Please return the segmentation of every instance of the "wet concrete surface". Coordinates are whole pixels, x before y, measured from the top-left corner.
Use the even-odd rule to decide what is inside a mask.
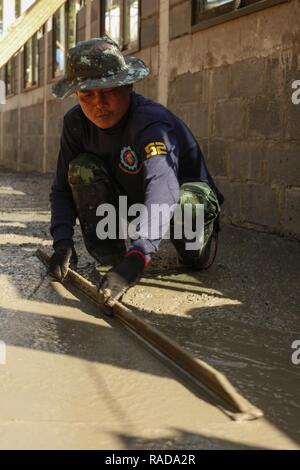
[[[41,246],[51,253],[48,195],[52,176],[13,174],[3,171],[0,175],[0,290],[0,341],[6,342],[6,364],[0,364],[1,389],[0,414],[0,448],[78,448],[154,449],[300,448],[300,366],[292,363],[292,342],[300,338],[299,305],[299,243],[267,234],[225,226],[222,231],[219,255],[215,264],[209,271],[184,273],[177,265],[173,250],[166,241],[145,277],[124,296],[124,303],[194,354],[222,371],[245,397],[264,410],[266,418],[246,423],[233,422],[208,401],[205,396],[200,399],[184,386],[168,368],[146,350],[114,321],[101,316],[95,307],[67,288],[51,281],[44,267],[34,255],[36,249]],[[98,281],[95,261],[84,251],[78,226],[75,237],[79,258],[78,271],[94,282]]]

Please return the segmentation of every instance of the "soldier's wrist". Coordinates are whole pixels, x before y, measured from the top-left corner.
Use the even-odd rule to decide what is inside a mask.
[[[131,248],[126,254],[125,257],[127,257],[133,254],[135,254],[139,255],[142,259],[144,264],[144,269],[148,265],[151,259],[150,255],[147,255],[143,252],[142,251],[135,248]]]
[[[56,252],[57,249],[66,248],[74,248],[74,243],[72,239],[62,239],[53,243],[53,248]]]

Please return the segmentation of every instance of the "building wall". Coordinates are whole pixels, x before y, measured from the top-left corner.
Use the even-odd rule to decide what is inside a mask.
[[[40,172],[42,171],[43,153],[43,103],[39,104],[35,104],[30,106],[22,107],[20,111],[21,137],[21,149],[18,168],[19,170],[28,171],[33,169]]]
[[[169,84],[168,107],[186,121],[201,144],[209,167],[218,185],[225,195],[224,216],[233,223],[284,234],[300,235],[299,211],[295,208],[300,207],[300,105],[294,105],[291,100],[293,81],[300,77],[300,2],[293,1],[275,6],[201,31],[190,34],[190,22],[186,22],[186,33],[181,36],[183,25],[175,21],[171,31],[174,36],[181,35],[170,42],[169,57]],[[177,18],[182,17],[188,2],[174,2],[173,10],[178,9]]]
[[[16,169],[17,160],[18,156],[18,152],[16,138],[16,130],[15,126],[18,119],[17,110],[13,109],[3,113],[2,127],[3,131],[2,152],[3,157],[0,163],[9,168]]]
[[[159,72],[163,66],[167,69],[165,88],[168,92],[165,101],[169,108],[189,125],[204,152],[208,166],[226,200],[223,212],[223,218],[236,224],[300,238],[300,133],[299,129],[300,107],[291,103],[292,82],[300,77],[300,4],[298,0],[294,0],[197,31],[191,27],[191,2],[186,0],[160,0],[169,5],[169,27],[170,41],[162,56],[160,15],[163,4],[158,1],[141,0],[141,50],[134,55],[142,57],[151,70],[151,76],[136,84],[135,90],[155,100],[159,98]],[[63,113],[76,102],[73,97],[61,102],[51,97],[52,73],[52,34],[48,32],[48,55],[47,86],[9,98],[5,106],[0,107],[0,164],[19,170],[54,171],[58,152]],[[91,5],[91,19],[90,29],[92,38],[100,34],[100,0],[94,0]],[[77,26],[78,40],[85,40],[87,31],[87,7],[80,9]],[[40,85],[44,79],[44,59],[40,59]],[[44,38],[40,42],[41,58],[45,52]]]

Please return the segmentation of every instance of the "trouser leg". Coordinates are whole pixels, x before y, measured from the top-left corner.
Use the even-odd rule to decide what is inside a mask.
[[[100,158],[92,154],[84,153],[79,155],[73,160],[69,164],[68,178],[76,208],[83,236],[84,242],[88,252],[96,259],[102,263],[113,264],[119,260],[126,251],[124,239],[108,239],[102,240],[98,238],[96,231],[97,225],[102,218],[96,215],[96,211],[99,205],[104,203],[113,205],[116,210],[116,221],[118,221],[118,198],[120,194],[120,190],[108,172],[103,162]],[[118,225],[116,232],[118,235]]]
[[[190,204],[192,209],[193,219],[193,230],[195,230],[196,204],[203,204],[204,208],[204,224],[203,243],[199,249],[188,249],[187,244],[191,242],[184,237],[184,217],[178,220],[174,216],[171,222],[171,240],[175,247],[179,256],[180,261],[187,266],[197,269],[204,269],[210,266],[214,258],[214,253],[216,249],[219,228],[218,219],[219,221],[220,207],[217,198],[214,192],[207,183],[201,182],[192,182],[183,184],[180,189],[180,204],[182,211],[185,204]],[[176,224],[181,224],[180,231],[183,236],[179,239],[174,238]]]

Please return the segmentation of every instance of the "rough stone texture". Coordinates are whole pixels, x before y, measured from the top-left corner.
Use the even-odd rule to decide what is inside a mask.
[[[241,61],[231,65],[230,70],[230,95],[233,97],[238,97],[259,96],[263,95],[264,91],[265,79],[265,61],[263,60],[250,59],[250,60]]]
[[[287,104],[287,121],[285,138],[287,139],[296,140],[300,143],[300,125],[299,127],[300,119],[300,104],[296,105],[291,102],[291,100],[289,100]],[[300,71],[299,71],[297,76],[298,80],[300,76]]]
[[[279,101],[271,101],[261,98],[248,102],[247,110],[248,114],[248,135],[251,137],[270,138],[277,139],[281,137],[283,120],[283,110]]]
[[[18,154],[17,143],[17,134],[16,130],[17,114],[17,110],[12,110],[4,113],[3,118],[3,151],[1,163],[11,168],[16,169],[17,167],[17,158]]]
[[[214,128],[213,135],[217,137],[227,137],[234,138],[240,141],[245,135],[246,107],[244,103],[241,99],[234,99],[236,100],[224,101],[216,103],[215,107],[214,118]]]
[[[205,103],[194,103],[189,106],[187,111],[188,115],[186,120],[185,120],[187,124],[190,128],[195,137],[203,139],[208,137],[209,116],[208,109],[208,105]]]
[[[136,92],[141,94],[153,100],[157,100],[157,93],[158,81],[156,77],[154,78],[147,78],[141,81],[134,84],[134,89]]]
[[[140,41],[142,49],[154,46],[158,44],[159,40],[159,17],[156,15],[141,20],[141,41]]]
[[[282,186],[300,186],[300,143],[291,143],[293,142],[279,145],[274,143],[268,146],[266,150],[265,156],[268,163],[267,172],[267,180],[271,185]]]
[[[227,66],[218,67],[211,70],[212,77],[211,86],[211,100],[216,101],[222,99],[229,99],[231,89],[232,89],[230,81],[230,73],[231,67]]]
[[[229,152],[228,145],[226,141],[222,139],[214,139],[209,142],[209,147],[208,156],[206,159],[210,170],[212,174],[216,177],[216,176],[227,177],[228,175],[228,168]]]
[[[191,29],[191,1],[186,1],[179,4],[170,9],[170,39],[172,39],[189,33]]]
[[[252,184],[248,184],[243,187],[242,196],[242,208],[243,220],[251,223],[255,225],[259,225],[275,229],[280,226],[279,196],[278,189],[274,189],[264,185]]]
[[[21,111],[21,149],[19,165],[19,170],[36,171],[42,171],[43,149],[43,104],[22,108]]]
[[[208,108],[206,103],[195,103],[191,104],[177,104],[179,105],[172,104],[168,106],[170,110],[184,121],[189,127],[194,136],[202,142],[208,135],[208,126],[209,122],[208,117]]]
[[[46,171],[54,171],[56,167],[56,163],[58,155],[62,126],[63,112],[62,107],[62,103],[55,100],[53,100],[48,103],[47,112],[47,146],[48,156],[46,165],[47,165]]]
[[[284,211],[284,222],[286,230],[292,234],[297,234],[300,239],[300,226],[299,222],[300,214],[300,187],[296,188],[290,188],[286,189],[285,199],[286,201]]]
[[[289,234],[293,232],[285,226],[286,214],[294,205],[287,203],[286,197],[290,187],[299,188],[299,132],[300,107],[291,103],[292,82],[300,76],[299,46],[296,39],[300,35],[299,24],[295,20],[295,15],[299,15],[299,4],[294,2],[276,7],[173,40],[169,44],[169,95],[168,104],[170,108],[192,126],[200,143],[204,138],[207,142],[206,159],[211,172],[223,189],[225,196],[223,215],[236,223],[248,225],[249,219],[257,228]],[[208,118],[202,111],[202,102],[207,102]],[[195,83],[202,89],[198,94],[193,91]],[[175,0],[170,4],[178,7],[180,2]],[[298,214],[293,212],[290,216],[294,221]],[[264,209],[260,206],[259,197],[262,197]],[[198,122],[194,112],[198,105]],[[201,86],[196,78],[201,76]],[[233,199],[236,193],[238,200]]]
[[[266,180],[266,172],[267,158],[264,146],[259,142],[244,141],[246,142],[230,142],[224,146],[228,156],[228,174],[230,178],[230,181],[237,180],[242,182],[247,181],[251,181],[262,182]]]
[[[157,15],[159,12],[159,0],[150,0],[152,1],[146,0],[141,0],[140,5],[141,3],[141,17],[142,19],[146,18],[150,16]]]
[[[173,104],[184,103],[191,104],[195,102],[201,102],[203,98],[203,72],[193,74],[189,73],[177,76],[175,80],[171,81],[169,85],[169,89],[168,104],[172,105]]]

